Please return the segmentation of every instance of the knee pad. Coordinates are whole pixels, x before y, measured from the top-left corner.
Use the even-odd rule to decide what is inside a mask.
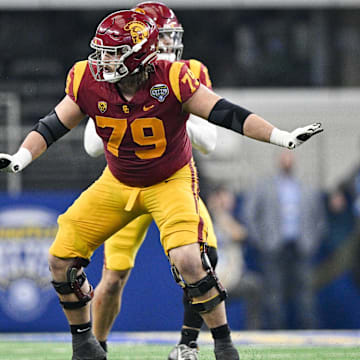
[[[227,293],[217,277],[208,254],[208,248],[207,244],[201,244],[201,257],[202,265],[207,274],[206,276],[195,283],[191,284],[187,284],[175,266],[173,264],[171,269],[175,280],[183,289],[187,298],[189,299],[193,310],[199,313],[206,313],[214,309],[219,304],[227,298]],[[214,287],[218,290],[218,294],[208,299],[200,301],[194,301],[193,298],[201,296],[205,294]],[[213,261],[215,258],[215,265],[217,261],[217,253],[214,247],[216,258],[213,257]]]
[[[89,292],[85,293],[81,290],[82,285],[83,285],[87,278],[85,272],[83,272],[79,275],[77,275],[78,271],[83,267],[85,267],[89,264],[89,260],[82,258],[74,258],[67,271],[67,282],[59,282],[53,281],[51,282],[56,292],[62,295],[66,295],[69,294],[74,293],[80,301],[74,302],[60,301],[60,303],[63,307],[65,309],[71,310],[80,308],[85,306],[93,297],[93,287],[89,284],[90,287]]]

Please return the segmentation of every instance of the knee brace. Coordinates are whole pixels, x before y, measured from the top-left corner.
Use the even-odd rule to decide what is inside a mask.
[[[195,283],[191,284],[187,284],[177,269],[173,264],[171,268],[173,276],[175,280],[183,289],[186,295],[190,300],[191,305],[194,311],[200,313],[206,313],[210,311],[227,298],[227,293],[217,277],[211,263],[207,252],[208,248],[207,244],[201,244],[201,257],[202,265],[207,274],[206,276]],[[194,301],[193,298],[201,296],[205,294],[214,287],[215,287],[219,294],[216,295],[208,299],[200,301]]]
[[[57,293],[64,295],[74,293],[80,301],[74,302],[60,301],[60,303],[63,307],[65,309],[71,310],[80,308],[85,306],[93,297],[93,287],[89,284],[90,288],[88,293],[84,293],[81,288],[87,278],[85,272],[83,272],[79,275],[77,275],[78,271],[83,267],[85,267],[89,264],[89,260],[82,258],[74,258],[67,271],[67,282],[60,282],[52,281],[52,285],[53,285]]]
[[[215,269],[218,261],[218,256],[216,247],[208,246],[207,250],[207,254],[211,264],[212,268]]]

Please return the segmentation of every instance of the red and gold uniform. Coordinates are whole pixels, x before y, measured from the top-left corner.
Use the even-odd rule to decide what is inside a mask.
[[[155,64],[155,71],[142,89],[140,89],[130,101],[126,101],[119,93],[116,85],[106,82],[99,84],[92,76],[86,61],[75,64],[70,72],[66,92],[78,105],[83,112],[95,120],[97,133],[104,141],[106,158],[110,171],[119,181],[130,186],[147,187],[164,180],[190,162],[192,152],[190,140],[186,133],[186,122],[188,114],[182,111],[182,103],[189,99],[198,88],[199,82],[184,63],[160,61]]]
[[[147,214],[139,217],[128,224],[122,229],[107,240],[104,247],[105,263],[106,268],[113,270],[125,270],[134,266],[135,259],[137,252],[145,238],[148,229],[152,221],[152,216]],[[182,60],[199,80],[203,84],[209,88],[212,87],[207,67],[199,61],[191,59],[193,60]],[[217,240],[214,231],[211,219],[206,207],[201,198],[200,197],[199,202],[200,211],[208,230],[207,242],[209,246],[217,248]]]
[[[205,67],[199,62],[191,60],[184,62],[157,61],[154,65],[154,69],[144,87],[138,91],[130,101],[125,100],[118,91],[116,85],[107,82],[99,83],[92,77],[86,60],[76,63],[68,75],[66,92],[84,113],[95,119],[97,132],[104,142],[105,154],[108,165],[101,177],[77,199],[67,212],[59,217],[59,232],[50,251],[53,255],[61,257],[73,257],[77,256],[89,258],[94,250],[116,231],[123,229],[107,242],[106,263],[109,268],[120,270],[133,266],[136,253],[142,242],[152,218],[156,221],[160,231],[162,244],[166,252],[174,247],[207,240],[208,227],[212,228],[209,216],[203,203],[199,202],[197,173],[192,158],[191,142],[186,132],[186,121],[189,114],[182,112],[182,104],[192,96],[200,85],[198,78],[208,86],[212,86]],[[194,68],[197,77],[189,69],[187,64]],[[204,215],[208,223],[204,223]]]

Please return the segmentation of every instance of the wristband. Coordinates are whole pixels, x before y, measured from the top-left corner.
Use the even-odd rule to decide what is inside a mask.
[[[25,147],[21,147],[12,157],[12,161],[13,163],[12,168],[14,172],[17,172],[22,170],[31,163],[32,159],[32,155],[30,151],[26,148]]]
[[[280,130],[278,128],[274,127],[274,128],[272,131],[270,138],[270,143],[283,147],[289,148],[289,147],[291,140],[290,133],[286,131]]]

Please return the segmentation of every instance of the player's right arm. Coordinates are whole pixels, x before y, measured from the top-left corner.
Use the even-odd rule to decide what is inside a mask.
[[[6,154],[0,154],[0,170],[7,172],[18,172],[22,170],[34,160],[44,153],[50,145],[64,135],[78,124],[84,116],[78,105],[67,95],[66,95],[55,108],[54,111],[47,115],[39,121],[32,131],[28,134],[18,150],[14,155]]]
[[[41,119],[27,136],[16,153],[12,155],[8,154],[0,154],[0,171],[11,172],[18,172],[22,170],[34,160],[46,151],[49,146],[63,136],[78,124],[85,116],[78,104],[79,89],[86,69],[87,64],[86,60],[76,63],[72,68],[67,76],[66,89],[65,88],[66,95],[56,106],[54,110]]]

